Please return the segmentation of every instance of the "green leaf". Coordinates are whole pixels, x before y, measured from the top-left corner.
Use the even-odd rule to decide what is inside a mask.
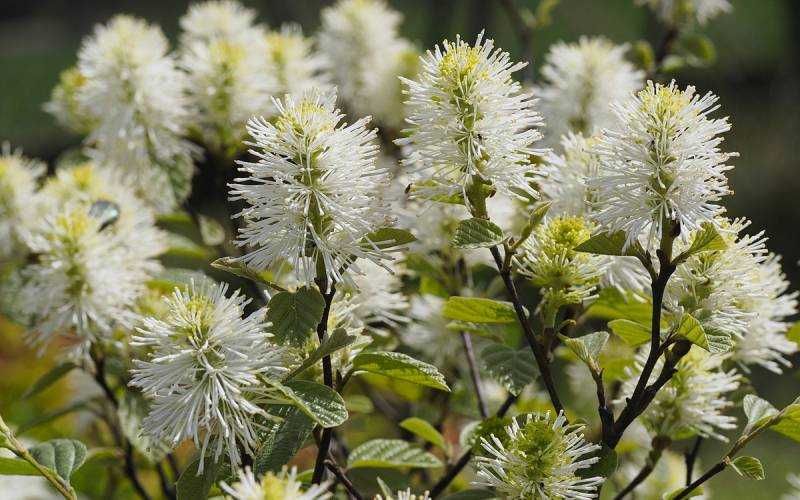
[[[459,222],[451,242],[452,246],[463,249],[488,248],[502,243],[504,236],[501,228],[489,220],[477,218],[471,218]]]
[[[271,389],[270,394],[273,403],[294,405],[318,424],[324,428],[336,427],[347,421],[348,413],[344,401],[340,394],[327,386],[314,382],[303,380],[293,380],[283,384],[276,381],[262,378],[262,382]]]
[[[471,489],[467,490],[463,490],[443,497],[443,500],[494,500],[498,498],[496,494],[488,490]]]
[[[515,395],[519,395],[526,385],[533,381],[538,373],[531,352],[527,349],[517,350],[502,344],[495,343],[487,346],[481,351],[480,358],[483,369],[499,382],[510,392]]]
[[[0,457],[0,475],[13,475],[36,476],[40,475],[40,472],[32,465],[26,461],[18,458]]]
[[[280,292],[273,296],[268,305],[266,319],[272,324],[271,331],[275,336],[275,340],[280,344],[287,344],[297,346],[303,346],[307,341],[310,334],[317,326],[321,320],[325,306],[325,300],[316,288],[302,287],[295,292]]]
[[[726,242],[718,232],[714,225],[710,223],[704,223],[696,233],[689,248],[682,254],[681,258],[685,259],[687,257],[702,252],[717,251],[724,250],[727,246]]]
[[[32,419],[25,422],[18,426],[15,434],[20,435],[36,427],[50,422],[68,414],[85,409],[91,400],[81,400],[72,403],[64,407],[60,408],[48,413],[44,413],[36,415]]]
[[[55,439],[38,444],[29,450],[30,453],[37,462],[53,470],[63,479],[68,482],[72,473],[82,465],[87,455],[87,450],[85,445],[79,441],[70,439]]]
[[[672,500],[684,491],[684,487],[680,488],[668,493],[664,493],[661,500]],[[704,494],[704,490],[702,486],[698,486],[688,493],[684,498],[690,498],[699,496]]]
[[[496,341],[502,341],[506,338],[512,335],[512,331],[519,325],[516,323],[495,324],[485,323],[477,323],[454,320],[445,325],[447,329],[457,333],[466,332]]]
[[[366,235],[363,239],[361,245],[366,248],[372,248],[376,247],[382,250],[392,249],[405,246],[417,240],[415,236],[407,230],[390,227],[384,227]]]
[[[637,322],[626,319],[618,319],[609,322],[608,325],[611,329],[613,333],[622,339],[627,344],[634,347],[650,342],[651,336],[650,328]]]
[[[230,257],[223,257],[215,260],[210,265],[215,268],[235,275],[257,283],[263,284],[278,291],[287,291],[284,287],[270,280],[267,273],[258,271],[249,267],[238,259]]]
[[[215,284],[214,280],[201,272],[192,270],[176,268],[167,268],[160,273],[148,282],[148,286],[152,289],[158,290],[166,294],[170,293],[176,288],[184,288],[193,283],[198,286],[206,284],[211,285]]]
[[[64,376],[68,374],[71,370],[78,366],[71,362],[65,362],[56,366],[42,376],[29,388],[21,395],[22,399],[27,399],[45,390],[58,381]]]
[[[184,259],[200,261],[206,264],[213,255],[213,252],[209,249],[196,243],[187,237],[173,233],[167,233],[167,241],[168,247],[162,256],[171,258],[184,260]]]
[[[646,325],[651,324],[652,312],[652,306],[650,302],[643,301],[633,297],[626,297],[614,288],[607,288],[600,291],[599,297],[588,307],[587,314],[591,317],[609,321],[617,319],[625,319]]]
[[[353,359],[353,367],[357,372],[368,372],[445,391],[450,391],[444,376],[432,365],[423,362],[401,353],[385,351],[377,351],[375,352],[361,352]]]
[[[753,394],[744,395],[743,402],[743,409],[747,418],[747,424],[742,434],[748,434],[766,424],[778,411],[774,406],[765,400]]]
[[[716,49],[711,39],[704,35],[699,33],[692,33],[682,37],[682,45],[687,54],[687,61],[691,66],[704,67],[713,64],[716,59]]]
[[[283,380],[289,380],[316,364],[324,357],[329,355],[354,343],[358,338],[358,336],[348,334],[346,330],[342,328],[337,328],[321,343],[319,347],[312,352],[302,363],[302,364],[290,372]]]
[[[626,239],[626,235],[624,231],[620,231],[613,233],[601,233],[594,235],[587,240],[575,247],[575,251],[602,255],[621,256],[630,256],[643,255],[644,251],[637,241],[625,248]]]
[[[516,314],[512,304],[508,302],[503,302],[485,298],[453,296],[448,299],[443,308],[442,315],[447,319],[477,323],[484,323],[505,324],[517,322]]]
[[[569,338],[562,335],[560,337],[566,346],[582,361],[594,371],[599,370],[598,359],[600,353],[608,340],[609,336],[607,332],[601,331],[574,338]]]
[[[270,413],[283,420],[276,422],[267,423],[268,430],[255,454],[254,469],[257,474],[262,474],[268,471],[277,472],[294,457],[309,437],[314,426],[314,421],[296,407],[287,405],[273,408]]]
[[[762,464],[759,459],[751,456],[740,456],[733,460],[730,465],[740,476],[755,480],[761,480],[765,479],[765,471]]]
[[[682,316],[675,334],[682,336],[696,345],[712,353],[723,353],[729,351],[732,347],[732,343],[729,335],[721,334],[707,334],[703,327],[698,320],[688,313]]]
[[[206,457],[203,466],[202,472],[198,475],[198,471],[200,464],[200,458],[198,457],[187,466],[180,476],[176,484],[177,500],[190,500],[207,499],[212,488],[223,469],[228,469],[223,464],[221,460],[216,462],[210,457]]]
[[[405,468],[409,467],[420,468],[437,468],[442,466],[440,460],[433,455],[402,440],[396,439],[375,439],[366,442],[352,450],[348,458],[348,468],[363,468],[367,467],[378,468]]]
[[[769,428],[797,442],[800,442],[800,397],[795,402],[789,405],[780,412],[780,418]]]
[[[446,445],[443,437],[440,432],[433,427],[430,423],[422,419],[415,417],[411,417],[404,420],[400,423],[400,427],[445,450]]]

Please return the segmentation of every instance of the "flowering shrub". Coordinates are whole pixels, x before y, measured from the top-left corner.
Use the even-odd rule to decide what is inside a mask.
[[[256,21],[257,13],[231,0],[213,0],[189,7],[174,51],[158,26],[126,15],[116,16],[84,39],[75,66],[65,71],[46,108],[61,124],[85,136],[82,146],[48,168],[5,145],[0,156],[0,246],[3,314],[22,326],[31,348],[57,353],[59,364],[27,390],[30,398],[67,376],[88,376],[90,398],[48,418],[79,411],[91,419],[93,432],[37,443],[19,437],[48,417],[14,427],[0,419],[1,475],[40,475],[64,498],[97,496],[72,484],[71,474],[106,451],[108,491],[114,498],[357,499],[501,498],[552,499],[709,497],[709,480],[728,467],[749,481],[765,478],[760,459],[742,454],[748,443],[769,430],[800,442],[800,399],[780,409],[756,395],[748,379],[753,365],[780,375],[798,349],[797,300],[763,234],[726,214],[727,176],[736,155],[723,142],[732,125],[714,94],[668,78],[669,62],[704,63],[701,26],[731,9],[726,0],[642,0],[664,24],[664,39],[654,50],[645,43],[616,45],[601,36],[552,46],[536,82],[523,80],[526,64],[495,45],[489,33],[445,41],[422,53],[399,35],[402,18],[382,0],[341,0],[322,11],[320,32],[310,37],[294,24],[271,30]],[[524,44],[550,18],[551,0],[526,21],[513,2],[504,2]],[[705,440],[731,441],[729,451],[708,469],[698,462],[698,450]]]

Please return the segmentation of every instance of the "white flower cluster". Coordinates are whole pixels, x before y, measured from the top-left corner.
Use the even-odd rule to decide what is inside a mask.
[[[223,452],[227,453],[230,463],[236,465],[240,462],[239,445],[251,455],[257,443],[258,420],[268,416],[258,403],[266,397],[265,388],[258,378],[273,378],[285,372],[290,359],[286,351],[270,343],[264,319],[265,311],[260,310],[243,317],[244,307],[250,302],[237,291],[226,297],[227,285],[192,284],[187,289],[174,291],[167,299],[167,315],[162,319],[148,316],[132,338],[133,345],[148,349],[146,359],[135,361],[131,385],[140,388],[152,401],[152,408],[142,423],[145,433],[173,447],[187,439],[192,439],[204,458],[209,450],[215,462]]]
[[[0,261],[5,261],[13,258],[18,251],[24,248],[24,239],[28,229],[32,225],[31,214],[35,212],[32,200],[37,188],[37,181],[46,171],[45,165],[38,161],[26,158],[18,151],[11,152],[9,143],[4,143],[0,152]]]
[[[625,102],[633,97],[633,93],[642,88],[644,73],[625,60],[624,56],[628,45],[615,45],[602,37],[592,38],[582,37],[577,43],[569,44],[561,42],[555,44],[550,48],[541,71],[543,82],[535,91],[541,102],[541,109],[546,123],[545,134],[550,144],[556,144],[562,136],[571,131],[589,136],[597,134],[601,129],[613,125],[617,118],[609,104]]]
[[[240,231],[239,244],[252,248],[243,258],[246,263],[258,269],[272,268],[286,262],[291,265],[297,279],[304,283],[313,283],[319,265],[323,265],[328,279],[342,282],[349,275],[344,272],[354,258],[363,258],[380,264],[391,257],[368,239],[369,234],[392,223],[388,204],[379,204],[372,195],[389,182],[388,172],[376,165],[377,146],[374,142],[376,131],[366,129],[367,119],[362,119],[350,125],[340,125],[343,116],[335,107],[335,95],[314,92],[298,97],[288,95],[284,101],[275,101],[279,111],[274,124],[263,119],[250,119],[248,129],[258,150],[252,150],[259,162],[240,162],[240,171],[248,175],[231,186],[231,198],[244,200],[247,205],[240,215],[246,224]]]
[[[402,163],[415,173],[415,191],[425,198],[438,199],[455,197],[469,204],[468,191],[478,183],[488,184],[499,192],[515,197],[536,196],[530,177],[533,172],[530,156],[543,154],[542,150],[534,149],[533,144],[542,137],[539,129],[543,122],[534,107],[532,94],[522,92],[520,84],[512,79],[512,73],[524,67],[524,63],[511,63],[508,53],[494,47],[493,42],[480,34],[472,47],[459,37],[453,42],[446,41],[422,58],[422,70],[418,81],[403,79],[408,87],[408,137],[397,140],[398,145],[408,147],[408,156]]]
[[[239,472],[237,481],[230,485],[222,482],[222,489],[235,500],[326,500],[333,497],[328,491],[329,482],[313,485],[305,491],[302,490],[300,482],[297,478],[297,472],[295,466],[290,469],[285,468],[278,474],[267,472],[259,481],[256,477],[251,468],[247,467]]]
[[[637,0],[637,4],[649,6],[658,16],[662,20],[670,25],[676,26],[692,22],[703,24],[721,14],[729,12],[733,8],[728,0]]]

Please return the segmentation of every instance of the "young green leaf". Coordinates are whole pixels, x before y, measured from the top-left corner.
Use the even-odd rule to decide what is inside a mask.
[[[402,440],[396,439],[375,439],[366,442],[352,450],[348,458],[348,468],[405,468],[409,467],[418,468],[437,468],[442,466],[441,461],[433,455]]]
[[[505,324],[517,322],[516,314],[512,304],[508,302],[503,302],[485,298],[453,296],[448,299],[443,308],[442,315],[447,319],[477,323],[484,323]]]
[[[336,391],[324,385],[314,382],[303,380],[293,380],[284,384],[268,379],[262,379],[262,382],[270,388],[270,395],[273,402],[279,404],[290,404],[294,405],[323,428],[335,427],[345,422],[349,416],[343,399]]]
[[[771,429],[797,442],[800,442],[800,398],[783,409],[780,413],[780,418],[771,427]]]
[[[511,394],[518,395],[538,374],[531,352],[527,349],[517,350],[502,344],[495,343],[489,345],[482,350],[480,356],[482,367],[487,372],[507,389]]]
[[[14,475],[37,476],[41,473],[32,465],[26,461],[18,458],[0,457],[0,475]]]
[[[358,372],[368,372],[417,384],[445,391],[450,391],[444,376],[434,366],[415,359],[405,354],[386,351],[379,351],[375,352],[361,352],[353,359],[353,368]]]
[[[27,399],[34,396],[48,388],[58,381],[72,370],[78,366],[71,362],[65,362],[56,366],[42,376],[27,390],[21,395],[22,399]]]
[[[755,480],[761,480],[765,479],[765,471],[762,464],[759,459],[751,456],[741,456],[734,459],[730,464],[733,469],[741,476]]]
[[[651,303],[632,297],[626,297],[617,290],[610,288],[602,289],[598,297],[589,307],[586,313],[589,317],[601,319],[608,321],[619,319],[625,319],[645,325],[650,325],[652,316],[652,307]]]
[[[345,329],[341,328],[337,328],[321,343],[319,347],[312,352],[302,363],[302,364],[290,372],[283,380],[289,380],[293,378],[314,365],[324,357],[331,354],[352,344],[358,337],[354,335],[349,335]]]
[[[596,372],[599,370],[598,358],[600,353],[608,340],[609,336],[607,332],[601,331],[575,338],[571,338],[561,335],[560,338],[569,349],[583,362],[592,370]]]
[[[676,332],[676,334],[687,339],[696,345],[712,353],[723,353],[728,351],[732,348],[732,343],[729,335],[721,334],[707,334],[700,322],[691,315],[687,313],[682,316]]]
[[[681,256],[684,260],[690,256],[702,252],[717,251],[724,250],[727,246],[725,240],[718,232],[714,225],[707,222],[702,225],[695,235],[689,248]]]
[[[442,449],[445,449],[446,445],[443,437],[440,432],[433,427],[430,423],[417,417],[411,417],[404,420],[400,423],[400,427],[416,435]]]
[[[270,421],[267,425],[267,430],[260,446],[256,451],[254,461],[254,469],[257,474],[262,474],[268,471],[279,472],[283,466],[291,460],[309,437],[314,426],[314,421],[296,407],[286,405],[274,407],[270,410],[270,414],[278,417],[281,421]]]
[[[53,470],[63,479],[68,482],[73,472],[81,466],[86,458],[87,452],[86,446],[79,441],[70,439],[55,439],[38,444],[29,450],[30,453],[37,462]]]
[[[479,218],[471,218],[459,222],[451,242],[454,247],[464,249],[486,248],[501,244],[504,238],[503,232],[500,227],[488,220]]]
[[[227,235],[224,228],[216,219],[203,215],[198,215],[198,221],[199,231],[204,244],[212,247],[223,244]]]
[[[269,302],[266,317],[272,325],[271,329],[277,343],[298,346],[304,345],[312,331],[316,328],[322,317],[325,304],[325,300],[316,288],[302,287],[295,292],[280,292],[273,296]]]
[[[643,255],[644,251],[638,242],[635,242],[625,249],[626,235],[622,230],[615,233],[601,233],[597,234],[575,247],[575,251],[602,255],[621,256],[632,256]]]
[[[640,323],[625,319],[618,319],[609,322],[608,325],[612,332],[623,340],[627,344],[634,347],[650,342],[651,336],[650,328]]]
[[[747,424],[742,434],[749,434],[754,430],[759,428],[769,421],[771,417],[777,414],[778,410],[771,404],[765,400],[753,394],[744,395],[743,402],[743,409],[747,418]]]
[[[416,237],[407,230],[390,227],[385,227],[366,235],[363,239],[361,245],[366,248],[372,248],[376,247],[383,250],[392,249],[405,246],[412,242],[416,241]]]
[[[268,274],[264,272],[260,272],[254,269],[249,267],[239,260],[231,257],[224,257],[214,260],[210,265],[215,268],[232,274],[252,281],[259,284],[263,284],[275,290],[286,291],[285,288],[269,279]]]

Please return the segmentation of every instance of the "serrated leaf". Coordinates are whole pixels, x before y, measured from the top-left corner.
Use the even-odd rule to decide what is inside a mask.
[[[744,434],[748,434],[752,431],[762,426],[772,417],[778,413],[778,410],[771,404],[765,400],[755,395],[749,394],[744,396],[743,401],[743,409],[747,418],[747,424],[743,432]]]
[[[688,250],[682,255],[689,256],[703,252],[724,250],[727,246],[725,240],[719,233],[713,224],[709,223],[704,223],[696,233]]]
[[[356,372],[368,372],[425,386],[444,391],[450,391],[444,376],[432,365],[423,362],[402,353],[385,351],[378,351],[374,352],[360,352],[353,360],[353,367]]]
[[[290,372],[283,380],[289,380],[316,364],[324,357],[332,354],[339,350],[344,348],[355,342],[359,337],[355,335],[349,335],[345,329],[341,328],[337,328],[321,343],[319,347],[312,352],[302,363],[302,364]]]
[[[366,235],[362,241],[362,246],[366,248],[372,248],[376,247],[382,250],[392,249],[405,246],[412,242],[416,241],[416,237],[408,231],[400,228],[386,227],[373,232]]]
[[[40,475],[40,472],[32,465],[26,461],[18,458],[0,457],[0,475],[12,475],[35,476]]]
[[[730,465],[740,476],[755,480],[761,480],[765,479],[765,471],[761,462],[757,458],[750,456],[740,456],[733,460]]]
[[[396,439],[375,439],[366,442],[352,450],[348,458],[348,469],[369,467],[378,468],[437,468],[442,466],[441,461],[433,455],[402,440]]]
[[[274,380],[262,379],[262,382],[270,388],[270,397],[274,404],[292,404],[324,428],[336,427],[347,421],[348,415],[345,403],[340,394],[327,386],[314,382],[303,380],[293,380],[282,384]]]
[[[685,338],[694,344],[714,354],[727,352],[731,349],[732,343],[729,335],[721,334],[707,334],[700,322],[691,315],[687,313],[682,316],[679,324],[676,330],[676,334]]]
[[[176,488],[177,500],[191,500],[204,499],[208,498],[210,490],[217,480],[218,475],[223,476],[223,470],[228,470],[221,460],[216,462],[210,457],[206,457],[203,464],[202,472],[198,473],[200,465],[200,458],[198,457],[189,464],[181,474],[176,484]]]
[[[486,347],[481,351],[480,358],[483,369],[500,383],[512,394],[518,395],[538,374],[531,352],[527,349],[518,350],[501,344],[495,343]]]
[[[72,370],[78,366],[71,362],[65,362],[56,366],[42,376],[29,388],[21,395],[22,399],[27,399],[43,391],[51,386],[58,381]]]
[[[477,218],[471,218],[459,222],[451,242],[452,246],[463,249],[488,248],[502,243],[504,236],[501,228],[489,220]]]
[[[593,370],[598,370],[599,368],[597,360],[600,353],[608,340],[609,336],[607,332],[601,331],[574,338],[569,338],[564,336],[560,336],[564,344],[582,361]]]
[[[284,287],[268,279],[267,273],[261,272],[249,267],[238,259],[230,257],[223,257],[215,260],[210,265],[215,268],[235,275],[257,283],[263,284],[279,291],[287,291]]]
[[[779,433],[797,442],[800,442],[800,402],[796,401],[789,405],[780,412],[780,419],[770,427],[774,431]]]
[[[279,292],[269,301],[266,318],[271,324],[271,331],[279,344],[287,344],[297,346],[304,345],[321,320],[325,306],[325,300],[316,288],[302,287],[295,292]]]
[[[498,301],[485,298],[471,297],[451,296],[444,305],[442,312],[443,316],[448,319],[476,323],[506,324],[516,322],[517,318],[512,304],[508,302]]]
[[[87,450],[85,445],[79,441],[70,439],[55,439],[38,444],[29,450],[30,453],[37,462],[53,470],[63,479],[68,482],[73,472],[81,466],[85,460],[87,454]]]
[[[643,254],[644,252],[639,243],[635,242],[625,249],[626,235],[624,231],[620,231],[613,233],[601,233],[594,235],[587,240],[575,247],[575,251],[602,255],[621,256],[634,256]]]
[[[400,427],[429,442],[442,449],[446,447],[444,439],[440,432],[428,422],[417,417],[411,417],[404,420],[400,423]]]
[[[282,420],[278,422],[270,422],[265,437],[261,440],[261,444],[255,454],[254,463],[254,469],[257,474],[262,474],[268,471],[277,472],[295,456],[310,435],[314,425],[314,421],[297,408],[289,405],[272,408],[270,413]]]
[[[650,328],[640,323],[625,319],[618,319],[609,322],[608,325],[612,332],[623,340],[627,344],[634,347],[650,342],[651,336]]]

